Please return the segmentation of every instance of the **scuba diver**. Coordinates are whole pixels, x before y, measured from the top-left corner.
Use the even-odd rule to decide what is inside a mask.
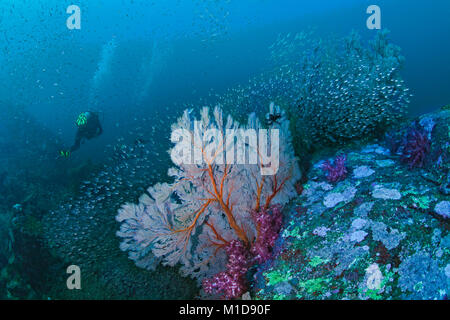
[[[64,157],[69,157],[72,152],[78,150],[80,146],[85,140],[89,140],[96,137],[100,136],[103,132],[102,126],[101,126],[98,113],[90,111],[88,111],[80,114],[77,119],[76,124],[78,128],[74,144],[68,151],[61,150],[60,155]]]

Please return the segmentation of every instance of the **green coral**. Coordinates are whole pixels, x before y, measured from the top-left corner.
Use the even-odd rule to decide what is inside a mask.
[[[320,256],[316,256],[314,257],[310,260],[309,265],[313,267],[313,268],[318,266],[320,265],[328,262],[328,260],[325,260],[319,257]]]
[[[273,300],[286,300],[287,296],[286,298],[286,295],[282,294],[275,294],[273,298]]]
[[[422,196],[418,197],[413,197],[411,198],[414,203],[418,207],[422,209],[429,209],[431,204],[431,200],[429,196]]]
[[[292,277],[291,271],[289,270],[277,270],[270,272],[265,275],[268,280],[268,285],[274,285],[278,283],[287,281],[291,279]]]
[[[298,285],[299,288],[303,288],[308,294],[321,293],[329,288],[327,284],[331,281],[330,279],[322,278],[313,278],[315,279],[311,279],[304,281],[299,282]]]

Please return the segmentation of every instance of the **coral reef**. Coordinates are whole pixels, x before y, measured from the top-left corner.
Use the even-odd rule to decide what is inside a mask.
[[[347,154],[347,167],[352,174],[335,184],[330,184],[322,172],[323,154],[316,155],[303,192],[292,204],[285,216],[283,229],[275,247],[276,257],[258,269],[258,280],[250,296],[260,299],[369,299],[373,300],[390,299],[447,299],[450,289],[450,238],[448,220],[450,209],[448,197],[439,191],[439,181],[435,181],[427,175],[436,169],[436,162],[427,161],[421,170],[411,170],[402,163],[402,152],[392,153],[381,144],[365,144],[360,142],[337,152]],[[446,145],[450,140],[447,130],[449,119],[448,111],[440,111],[420,117],[422,127],[431,144],[431,149]],[[411,125],[410,120],[398,129],[400,137],[404,137]],[[430,161],[433,157],[431,150],[426,156]]]
[[[187,109],[172,127],[172,141],[176,143],[175,147],[171,150],[172,160],[178,167],[169,169],[169,175],[175,179],[173,183],[156,184],[140,197],[138,204],[127,203],[120,209],[116,218],[122,224],[116,235],[122,238],[121,249],[129,252],[129,256],[138,266],[153,270],[159,262],[170,267],[180,263],[182,274],[201,280],[227,270],[227,260],[229,267],[237,267],[227,254],[242,245],[249,251],[252,247],[259,260],[267,256],[261,241],[271,240],[274,235],[270,233],[259,237],[258,232],[271,232],[273,226],[279,224],[279,218],[274,219],[272,225],[267,225],[268,221],[264,215],[254,214],[262,210],[267,210],[276,205],[283,205],[296,196],[295,184],[301,176],[292,147],[288,121],[285,114],[271,104],[271,112],[275,111],[282,116],[271,128],[271,138],[269,144],[273,152],[279,151],[279,170],[270,169],[267,175],[262,174],[262,170],[267,168],[268,163],[263,159],[265,155],[259,148],[269,141],[259,136],[258,151],[253,150],[256,146],[251,143],[238,143],[246,140],[246,135],[253,131],[265,132],[254,113],[249,116],[247,126],[242,127],[229,116],[225,122],[220,107],[215,107],[212,119],[208,108],[202,108],[200,121],[196,121]],[[235,146],[238,156],[247,154],[250,160],[252,152],[258,155],[255,162],[223,162],[219,160],[230,154],[234,157]],[[195,153],[202,155],[203,162],[179,161],[180,157],[190,156]],[[221,282],[230,280],[230,272],[217,276],[216,281]],[[273,150],[277,145],[272,136],[272,132],[279,132],[278,150]],[[185,134],[182,140],[176,133],[181,129]],[[219,135],[212,139],[207,132],[214,132]],[[230,244],[239,241],[240,245]]]
[[[444,195],[450,194],[450,144],[449,140],[450,134],[450,110],[443,108],[438,112],[423,115],[411,122],[407,122],[398,129],[387,134],[385,141],[392,154],[401,158],[404,163],[408,165],[410,169],[417,168],[421,169],[421,173],[423,178],[439,186],[439,191]]]
[[[436,113],[423,116],[374,145],[361,142],[339,151],[333,161],[321,154],[315,156],[307,181],[302,180],[291,135],[294,131],[298,150],[306,145],[319,151],[323,144],[341,147],[345,142],[376,136],[401,119],[411,96],[399,75],[402,59],[398,48],[388,42],[386,32],[382,30],[366,49],[355,33],[341,42],[310,39],[307,33],[279,38],[272,48],[273,70],[251,80],[250,85],[237,88],[218,98],[215,109],[202,108],[199,120],[187,109],[172,127],[172,160],[175,166],[169,170],[170,183],[160,183],[169,155],[159,155],[155,150],[166,150],[161,141],[147,145],[141,135],[132,134],[133,142],[118,141],[107,162],[100,168],[89,164],[77,166],[53,159],[60,142],[50,131],[42,128],[21,109],[3,110],[0,119],[0,164],[5,169],[0,174],[0,261],[0,298],[191,298],[199,292],[194,281],[180,276],[177,271],[196,280],[210,297],[238,298],[250,290],[251,297],[282,299],[447,299],[450,285],[450,236],[448,232],[450,176],[450,112],[448,106]],[[85,286],[83,292],[69,292],[58,287],[64,280],[64,265],[75,263],[82,267]],[[104,59],[92,81],[91,100],[97,103],[95,94],[101,87],[115,49],[114,40],[104,47]],[[280,144],[268,131],[258,137],[260,143],[267,142],[271,156],[250,143],[252,130],[279,129]],[[289,122],[286,114],[272,103],[266,127],[258,121],[262,106],[273,100],[285,107],[294,121]],[[246,160],[256,155],[255,164],[220,162],[230,153]],[[230,116],[225,118],[222,110],[239,115],[251,113],[243,126]],[[274,150],[280,151],[279,165],[268,164]],[[178,162],[201,153],[204,162]],[[141,269],[137,268],[119,250],[116,235],[120,237],[120,248]],[[138,203],[124,203],[139,198]],[[235,145],[235,139],[246,142]],[[225,136],[230,131],[232,142]]]

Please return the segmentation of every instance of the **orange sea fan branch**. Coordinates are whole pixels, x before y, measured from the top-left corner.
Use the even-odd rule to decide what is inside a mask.
[[[222,243],[226,245],[230,242],[229,241],[225,240],[217,231],[213,224],[208,221],[204,223],[210,227],[214,234],[217,240],[222,242]]]
[[[256,201],[255,207],[255,211],[258,211],[260,208],[260,204],[262,191],[265,180],[265,178],[263,175],[260,185],[256,179],[257,190]]]
[[[266,210],[269,208],[270,204],[273,199],[283,187],[286,182],[290,179],[290,176],[286,177],[278,187],[277,178],[277,177],[275,174],[274,179],[274,185],[272,189],[272,194],[267,198],[265,203],[264,208]]]
[[[173,232],[171,233],[178,233],[192,230],[195,226],[197,222],[197,221],[201,215],[206,209],[212,201],[213,200],[209,200],[201,206],[199,210],[195,213],[195,217],[193,222],[188,227],[181,229],[177,230],[173,230],[169,225],[169,229]]]
[[[250,243],[249,242],[248,238],[244,230],[240,227],[239,227],[229,206],[225,203],[221,193],[219,192],[215,179],[214,175],[214,171],[211,165],[208,165],[208,170],[211,182],[213,186],[214,192],[216,196],[216,198],[219,203],[224,211],[231,228],[235,231],[237,236],[246,244]]]

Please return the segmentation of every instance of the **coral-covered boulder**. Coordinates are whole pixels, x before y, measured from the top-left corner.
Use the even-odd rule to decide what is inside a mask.
[[[387,135],[387,146],[390,150],[392,154],[400,155],[402,160],[412,168],[423,168],[430,172],[437,170],[441,173],[446,171],[450,166],[450,145],[449,141],[450,133],[450,109],[444,107],[439,111],[423,115],[411,122],[406,122],[403,126]]]
[[[448,159],[444,158],[449,147],[450,137],[450,111],[442,110],[419,118],[415,122],[426,133],[431,145],[423,168],[411,167],[402,161],[401,150],[391,153],[385,140],[374,144],[357,146],[338,151],[337,154],[347,153],[348,176],[343,180],[334,184],[329,182],[321,167],[324,162],[335,157],[317,156],[308,175],[308,179],[303,192],[292,205],[276,247],[277,257],[259,268],[252,296],[264,299],[446,299],[450,288],[450,238],[449,229],[450,199],[442,190],[442,178],[448,174]],[[438,155],[432,152],[443,151]]]

